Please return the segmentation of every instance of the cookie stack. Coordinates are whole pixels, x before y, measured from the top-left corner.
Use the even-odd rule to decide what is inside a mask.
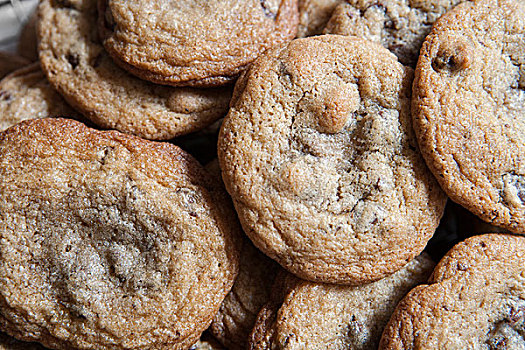
[[[34,21],[26,28],[27,43],[36,29],[39,61],[12,73],[0,82],[0,165],[0,332],[0,349],[289,349],[434,349],[524,347],[525,237],[508,233],[525,234],[525,6],[520,0],[420,1],[293,0],[201,1],[41,0]],[[32,61],[36,44],[19,45],[22,54]]]

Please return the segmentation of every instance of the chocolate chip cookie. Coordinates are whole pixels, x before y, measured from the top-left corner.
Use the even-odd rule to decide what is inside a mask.
[[[231,90],[226,88],[204,90],[200,89],[164,87],[140,80],[117,67],[106,53],[98,38],[96,23],[97,19],[97,0],[45,0],[39,4],[39,23],[40,57],[43,69],[52,85],[60,92],[69,103],[97,125],[150,139],[168,139],[202,129],[227,113]]]
[[[345,35],[355,35],[378,43],[387,48],[396,55],[401,63],[412,67],[416,66],[420,48],[426,36],[430,31],[433,23],[442,15],[451,8],[464,0],[410,0],[406,1],[392,0],[347,0],[335,9],[324,31],[326,33]]]
[[[219,159],[225,184],[232,197],[244,230],[256,246],[291,272],[305,279],[322,282],[349,284],[361,284],[380,279],[398,270],[421,252],[437,227],[447,199],[424,163],[418,149],[410,118],[412,70],[399,63],[394,55],[379,45],[354,37],[328,35],[295,40],[286,47],[270,51],[255,62],[248,73],[238,82],[230,110],[222,125],[218,147]]]
[[[224,0],[210,0],[206,1],[186,0],[144,1],[136,0],[99,0],[100,32],[106,49],[118,64],[139,77],[158,83],[180,86],[217,86],[230,82],[259,55],[266,50],[292,39],[296,33],[298,15],[297,0],[246,0],[242,1]]]
[[[437,21],[423,45],[415,76],[413,106],[414,125],[420,147],[427,164],[449,197],[485,221],[516,233],[525,234],[525,2],[516,0],[505,0],[499,1],[480,0],[460,4]]]
[[[0,277],[0,329],[23,340],[36,341],[55,349],[187,349],[198,340],[201,333],[207,328],[233,284],[238,268],[240,230],[232,207],[222,185],[213,179],[191,156],[169,143],[152,142],[114,131],[97,131],[72,120],[56,118],[25,120],[0,134]]]
[[[399,303],[384,331],[379,349],[413,349],[417,348],[438,349],[524,349],[525,343],[525,237],[499,234],[489,234],[472,237],[457,245],[439,262],[428,284],[416,287]]]
[[[425,254],[414,259],[402,269],[392,275],[373,283],[356,287],[340,286],[302,281],[296,284],[287,294],[271,322],[264,322],[262,327],[258,324],[254,329],[260,334],[252,334],[250,349],[333,349],[373,349],[377,348],[383,329],[390,317],[397,303],[415,286],[426,282],[436,264]],[[265,309],[257,322],[261,323],[268,313]]]
[[[34,63],[10,74],[0,81],[0,130],[3,130],[23,120],[53,116],[76,117],[78,118],[79,114],[69,106],[57,92],[50,85],[40,67],[39,63]]]

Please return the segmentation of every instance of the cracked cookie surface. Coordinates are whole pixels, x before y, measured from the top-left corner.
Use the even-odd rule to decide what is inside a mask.
[[[78,117],[78,113],[66,103],[62,97],[57,93],[49,83],[41,69],[39,63],[34,63],[10,74],[0,81],[0,132],[11,126],[23,120],[55,116],[72,117]]]
[[[108,56],[98,38],[97,23],[97,0],[46,0],[40,2],[38,27],[40,44],[39,49],[42,67],[51,83],[69,103],[100,127],[114,129],[149,139],[168,139],[202,129],[227,113],[231,92],[230,88],[208,89],[178,88],[162,86],[147,82],[135,77],[116,66],[112,59]]]
[[[196,342],[202,331],[207,328],[233,283],[238,270],[238,236],[240,232],[235,214],[222,185],[213,179],[192,157],[173,145],[148,141],[114,131],[97,131],[72,120],[48,118],[23,122],[0,133],[0,267],[0,329],[25,341],[38,341],[48,347],[56,349],[185,349]]]
[[[437,226],[445,205],[445,197],[420,156],[412,129],[409,114],[412,70],[400,64],[392,54],[380,46],[358,38],[332,35],[297,39],[286,47],[271,51],[256,61],[250,70],[237,83],[230,111],[221,128],[218,148],[223,178],[232,197],[244,229],[256,246],[291,272],[303,278],[318,281],[348,284],[360,284],[377,280],[396,271],[421,252]]]
[[[525,237],[516,235],[488,234],[469,238],[453,247],[438,264],[428,284],[414,288],[397,306],[383,334],[379,349],[411,349],[415,348],[436,349],[481,349],[492,350],[525,349]]]
[[[427,254],[417,257],[396,273],[381,280],[366,285],[353,287],[323,284],[301,281],[287,291],[284,300],[274,310],[272,319],[268,322],[268,310],[264,310],[254,329],[260,334],[252,333],[250,348],[254,350],[275,349],[333,349],[348,349],[363,350],[377,348],[383,328],[388,321],[397,303],[415,286],[426,282],[435,265]]]
[[[396,55],[401,63],[412,67],[416,66],[420,48],[426,36],[430,31],[433,23],[442,15],[451,8],[464,0],[366,0],[348,0],[338,6],[334,11],[324,31],[326,33],[345,35],[354,35],[368,39],[384,46]]]
[[[296,33],[298,13],[296,0],[246,0],[242,1],[222,0],[164,0],[160,1],[122,0],[99,0],[99,25],[105,48],[118,63],[134,74],[144,79],[159,83],[180,86],[216,86],[231,82],[261,53],[272,47],[280,45],[292,39]]]
[[[422,153],[429,167],[449,197],[489,223],[516,233],[525,234],[525,5],[522,1],[504,0],[496,1],[481,0],[460,4],[437,21],[422,47],[414,82],[413,110],[414,126]]]

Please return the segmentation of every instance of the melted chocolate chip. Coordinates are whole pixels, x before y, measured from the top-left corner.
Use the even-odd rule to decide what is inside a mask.
[[[469,67],[470,63],[469,57],[466,48],[462,47],[455,47],[453,48],[444,48],[439,51],[437,55],[432,62],[432,67],[436,72],[441,73],[455,73],[461,70]]]
[[[79,57],[77,54],[70,54],[72,53],[68,54],[66,58],[68,62],[69,62],[73,69],[74,69],[78,66],[80,62]]]

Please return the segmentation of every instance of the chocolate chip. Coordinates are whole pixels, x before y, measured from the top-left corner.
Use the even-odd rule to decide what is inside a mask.
[[[273,19],[274,19],[277,17],[277,13],[276,13],[273,11],[272,10],[269,3],[268,4],[268,0],[260,0],[260,4],[266,17]]]
[[[79,58],[77,54],[70,54],[72,53],[68,54],[66,58],[68,62],[69,62],[73,69],[74,69],[78,66],[80,62]]]
[[[0,91],[0,101],[8,101],[12,99],[12,95],[9,92],[5,91]]]
[[[436,72],[441,73],[455,73],[461,70],[468,68],[470,65],[470,59],[466,47],[462,46],[455,47],[448,47],[442,48],[432,62],[432,67]]]

